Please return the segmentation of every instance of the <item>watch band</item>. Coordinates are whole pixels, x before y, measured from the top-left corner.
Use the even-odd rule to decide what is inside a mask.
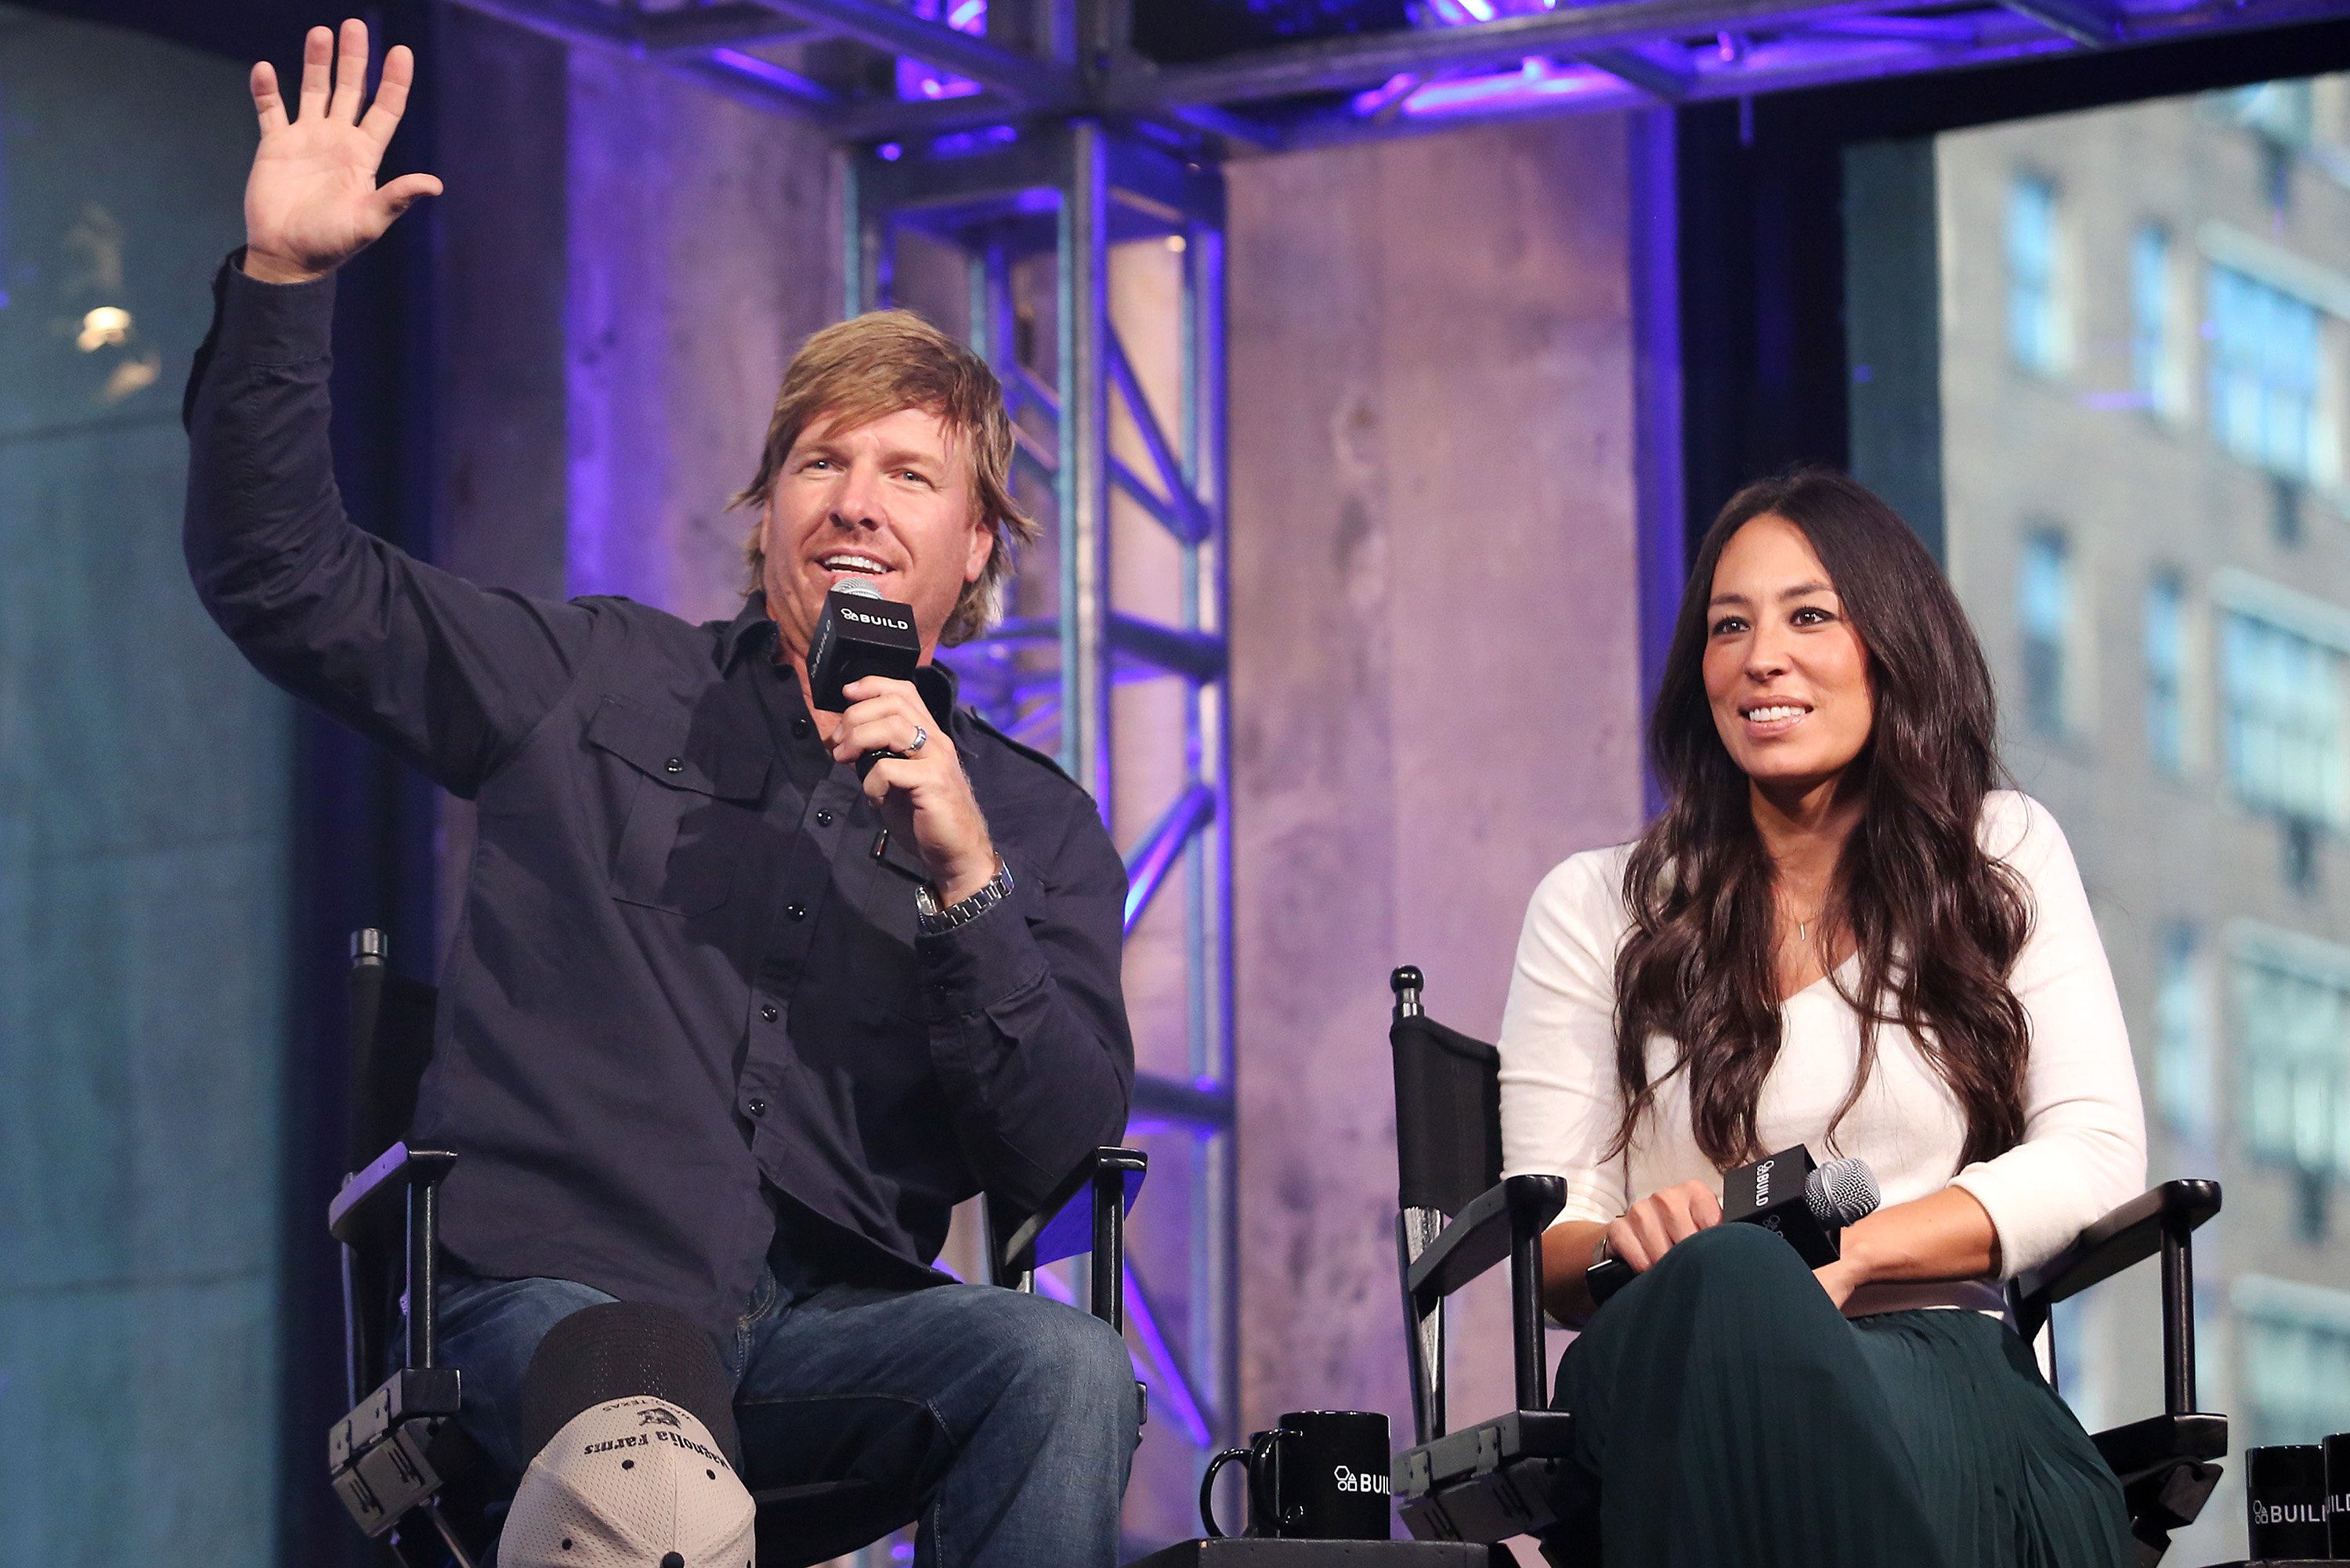
[[[915,889],[919,932],[923,935],[941,934],[965,926],[1007,898],[1014,887],[1008,865],[999,854],[994,876],[981,888],[953,905],[942,907],[938,903],[935,888],[925,882]]]

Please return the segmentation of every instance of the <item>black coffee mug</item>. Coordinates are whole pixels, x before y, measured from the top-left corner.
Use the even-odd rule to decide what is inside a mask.
[[[2327,1555],[2325,1448],[2312,1444],[2253,1448],[2246,1455],[2250,1559],[2322,1559]]]
[[[1201,1518],[1209,1537],[1223,1536],[1212,1514],[1212,1486],[1222,1466],[1236,1459],[1245,1467],[1249,1536],[1331,1540],[1387,1540],[1389,1536],[1390,1484],[1388,1417],[1380,1412],[1305,1411],[1282,1415],[1275,1428],[1253,1434],[1246,1446],[1225,1449],[1211,1459],[1201,1488]]]
[[[2350,1432],[2328,1436],[2322,1444],[2324,1459],[2326,1495],[2324,1510],[2330,1541],[2330,1556],[2338,1559],[2350,1559]]]

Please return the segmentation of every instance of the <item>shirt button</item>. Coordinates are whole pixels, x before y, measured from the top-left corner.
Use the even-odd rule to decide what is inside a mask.
[[[791,732],[794,737],[799,739],[807,738],[812,732],[812,724],[808,719],[802,717],[792,720]]]
[[[779,1009],[773,1003],[762,1004],[760,1011],[763,1021],[771,1023],[775,1022],[779,1016]]]
[[[833,820],[833,814],[827,810],[819,810],[816,814],[815,819],[818,826],[829,826]]]
[[[685,766],[680,757],[671,757],[665,763],[665,768],[668,773],[673,774],[681,774]]]
[[[804,906],[796,903],[787,905],[785,911],[789,919],[795,921],[799,921],[805,919],[806,911]]]
[[[767,1102],[763,1098],[754,1097],[748,1101],[747,1109],[753,1117],[763,1117],[767,1109]]]

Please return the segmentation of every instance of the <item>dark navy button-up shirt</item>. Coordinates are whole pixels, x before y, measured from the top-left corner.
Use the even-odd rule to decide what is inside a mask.
[[[918,937],[914,890],[925,869],[902,845],[873,857],[878,821],[851,769],[823,749],[758,595],[730,622],[697,626],[617,597],[551,602],[480,587],[404,555],[348,522],[330,468],[328,390],[333,283],[264,286],[229,266],[187,401],[192,449],[185,553],[204,605],[262,673],[380,742],[479,807],[479,840],[444,968],[434,1055],[422,1085],[413,1138],[460,1154],[444,1190],[442,1236],[463,1267],[493,1277],[556,1276],[680,1311],[719,1332],[743,1313],[766,1261],[920,1276],[943,1244],[951,1206],[982,1189],[1031,1208],[1124,1126],[1134,1065],[1119,979],[1124,867],[1088,796],[1047,763],[955,706],[951,675],[933,666],[917,682],[957,748],[1016,889],[1005,904],[948,934]]]

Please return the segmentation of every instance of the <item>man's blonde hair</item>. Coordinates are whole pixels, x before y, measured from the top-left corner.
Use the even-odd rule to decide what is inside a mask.
[[[809,337],[789,365],[774,407],[757,475],[729,504],[764,508],[794,443],[810,425],[826,419],[844,431],[911,408],[935,415],[965,447],[971,467],[976,509],[994,545],[978,580],[965,585],[941,634],[943,644],[956,645],[985,631],[1000,615],[1002,587],[1012,568],[1013,548],[1034,543],[1040,530],[1010,493],[1014,437],[1000,383],[985,362],[911,310],[873,311],[822,329]],[[745,550],[751,591],[764,587],[764,514],[750,535]]]

